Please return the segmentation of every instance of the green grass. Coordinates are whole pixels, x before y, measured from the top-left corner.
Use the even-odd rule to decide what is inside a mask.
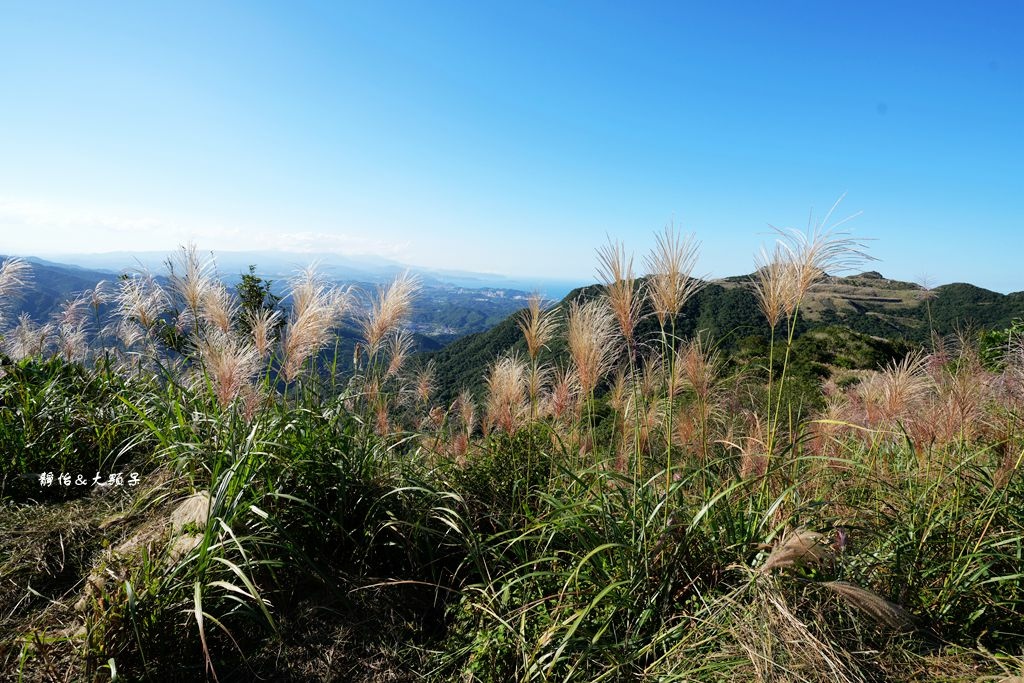
[[[123,381],[66,369],[92,389],[85,406],[131,406],[120,415],[136,429],[134,444],[145,445],[144,486],[48,503],[8,500],[3,525],[3,628],[14,637],[3,655],[4,667],[30,681],[69,671],[76,677],[104,680],[115,666],[120,677],[156,680],[217,674],[222,680],[245,679],[257,664],[300,680],[327,674],[374,680],[374,662],[401,680],[423,671],[430,679],[527,680],[889,680],[929,666],[960,677],[999,669],[994,653],[1019,655],[1024,638],[1020,615],[1024,585],[1024,486],[1017,470],[997,482],[1000,460],[982,449],[923,464],[904,450],[850,451],[846,469],[838,470],[796,447],[760,479],[737,480],[735,457],[722,453],[708,463],[682,457],[666,492],[664,472],[652,469],[645,484],[608,468],[610,453],[591,453],[586,460],[559,449],[546,428],[490,438],[460,467],[400,436],[378,437],[336,403],[278,402],[247,423],[200,394],[152,382],[128,399]],[[765,574],[757,570],[785,528],[844,529],[849,542],[828,565]],[[894,634],[826,589],[833,579],[854,583],[904,607],[914,618],[913,630]],[[212,491],[207,521],[184,529],[200,538],[175,564],[167,562],[169,512],[193,490]],[[35,389],[17,394],[36,420],[48,419],[69,399],[42,376]],[[347,674],[296,644],[340,637]],[[45,429],[65,429],[67,412]]]
[[[966,350],[956,357],[932,355],[927,397],[902,397],[884,419],[871,417],[873,403],[887,397],[872,370],[862,369],[842,388],[825,389],[816,366],[884,365],[907,349],[834,328],[798,338],[794,311],[768,345],[738,344],[741,355],[714,367],[706,390],[691,380],[671,396],[660,370],[629,386],[620,406],[605,386],[559,419],[544,411],[509,432],[470,430],[468,446],[456,448],[466,420],[455,408],[410,398],[403,373],[390,373],[383,350],[353,376],[337,374],[335,360],[311,353],[307,370],[289,384],[277,376],[278,358],[270,357],[249,385],[261,400],[218,402],[217,381],[198,359],[156,350],[149,366],[116,362],[120,348],[82,365],[51,358],[4,363],[0,384],[0,636],[0,670],[13,681],[115,680],[602,681],[859,681],[976,680],[1021,674],[1024,649],[1024,449],[1012,359],[985,371]],[[47,471],[85,475],[138,472],[139,486],[40,486],[38,474]],[[647,328],[630,367],[659,368],[642,356],[673,352],[682,339]],[[929,441],[920,427],[942,416],[962,420]],[[842,418],[817,419],[823,407],[840,405]],[[386,429],[378,408],[390,405]]]

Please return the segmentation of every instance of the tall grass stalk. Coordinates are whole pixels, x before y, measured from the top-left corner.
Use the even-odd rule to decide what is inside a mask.
[[[673,378],[673,365],[677,341],[675,330],[676,319],[685,305],[705,284],[703,280],[693,277],[693,271],[697,261],[699,246],[693,235],[682,236],[676,232],[674,226],[668,225],[661,234],[656,235],[656,244],[646,263],[649,274],[647,282],[647,297],[657,318],[660,332],[663,359],[669,364],[665,377]],[[670,491],[672,478],[672,419],[674,411],[670,396],[670,404],[667,412],[665,492]],[[670,335],[666,330],[666,322],[671,329]]]

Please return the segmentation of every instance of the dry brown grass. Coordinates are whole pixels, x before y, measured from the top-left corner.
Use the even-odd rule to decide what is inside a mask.
[[[730,659],[731,669],[727,680],[737,680],[778,683],[852,683],[863,680],[851,654],[816,632],[814,623],[802,620],[790,604],[782,587],[771,578],[762,577],[738,591],[736,595],[722,598],[720,611],[700,629],[704,638],[717,644],[722,656]]]
[[[814,565],[830,564],[835,561],[835,553],[830,545],[830,541],[823,534],[805,528],[801,528],[789,533],[777,543],[758,571],[764,573],[781,569],[792,569]]]

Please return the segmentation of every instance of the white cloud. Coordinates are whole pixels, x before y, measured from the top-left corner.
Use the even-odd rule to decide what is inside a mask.
[[[247,235],[247,239],[261,242],[261,248],[266,248],[299,253],[330,253],[364,255],[373,255],[391,258],[402,258],[409,254],[411,245],[408,241],[392,242],[346,233],[331,233],[319,231],[306,231],[275,233],[261,231]]]
[[[74,207],[4,198],[0,198],[0,229],[3,235],[0,251],[29,254],[123,251],[169,251],[190,240],[204,249],[229,251],[236,250],[270,250],[299,253],[329,253],[378,256],[395,259],[407,257],[412,250],[409,241],[394,242],[346,232],[306,231],[279,232],[262,227],[242,227],[203,220],[172,218],[135,214],[117,209]]]

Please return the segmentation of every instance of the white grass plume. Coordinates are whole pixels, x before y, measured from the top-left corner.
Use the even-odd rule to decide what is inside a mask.
[[[411,333],[405,330],[396,330],[389,335],[387,345],[388,366],[385,373],[385,377],[396,377],[401,371],[414,349],[414,339]]]
[[[606,296],[617,321],[619,329],[628,346],[632,346],[635,328],[641,314],[642,294],[636,290],[632,256],[626,254],[625,247],[619,242],[610,240],[608,244],[598,249],[598,276],[603,282]]]
[[[204,322],[222,334],[231,332],[234,322],[237,317],[240,306],[236,296],[222,283],[218,281],[207,286],[200,303],[200,315]]]
[[[764,315],[773,328],[783,317],[792,318],[809,290],[826,276],[850,270],[861,263],[875,259],[866,253],[864,242],[837,228],[854,218],[857,214],[829,225],[829,220],[844,197],[840,197],[820,222],[814,223],[813,215],[805,232],[790,228],[773,228],[777,236],[774,247],[770,252],[763,249],[758,257],[754,288]]]
[[[5,260],[0,266],[0,325],[4,324],[4,317],[9,314],[13,303],[17,298],[21,290],[31,284],[31,266],[22,259],[14,257]]]
[[[332,330],[348,306],[349,300],[348,292],[326,285],[311,266],[301,273],[291,281],[291,311],[282,339],[282,375],[286,381],[292,381],[299,375],[305,362],[328,343]]]
[[[20,360],[31,357],[44,356],[53,342],[54,327],[50,324],[39,325],[35,323],[27,313],[22,313],[17,320],[17,324],[2,337],[4,353],[14,360]]]
[[[557,309],[542,310],[543,299],[539,293],[533,293],[528,299],[528,306],[516,318],[516,322],[524,337],[527,347],[527,354],[535,362],[541,350],[547,346],[554,336],[558,325]]]
[[[128,276],[121,281],[117,297],[118,313],[122,319],[135,321],[147,332],[155,326],[165,309],[168,302],[166,293],[150,273],[141,273]]]
[[[171,290],[184,302],[189,322],[194,322],[199,315],[212,287],[217,284],[214,260],[210,257],[200,257],[195,244],[190,242],[186,245],[181,245],[178,249],[167,261],[169,283]]]
[[[251,341],[238,339],[234,334],[215,332],[203,338],[198,345],[198,352],[206,378],[210,381],[216,399],[221,408],[226,408],[235,400],[258,373],[261,366],[261,357]],[[196,382],[205,383],[203,377],[198,377]]]
[[[522,422],[527,412],[527,365],[520,356],[513,354],[501,358],[490,365],[486,378],[486,385],[488,390],[486,402],[486,419],[485,423],[488,428],[496,427],[508,433],[514,432]]]
[[[251,335],[253,345],[262,359],[267,357],[272,353],[275,334],[281,318],[281,314],[279,310],[261,309],[257,311],[251,311],[246,314],[245,320]]]
[[[667,225],[662,234],[656,236],[655,248],[645,261],[649,275],[646,286],[648,298],[660,325],[663,329],[667,322],[677,316],[683,307],[705,284],[702,280],[692,276],[697,261],[699,246],[693,235],[680,235],[672,225]]]
[[[382,344],[389,334],[396,330],[410,313],[413,299],[420,289],[419,279],[407,271],[400,275],[387,286],[378,288],[376,297],[372,298],[368,310],[361,316],[360,325],[367,352],[370,357],[375,357]]]
[[[614,360],[614,351],[615,319],[605,299],[598,298],[582,303],[578,300],[571,303],[568,314],[566,336],[570,354],[574,364],[583,396],[587,396],[593,391],[600,380],[610,369]]]

